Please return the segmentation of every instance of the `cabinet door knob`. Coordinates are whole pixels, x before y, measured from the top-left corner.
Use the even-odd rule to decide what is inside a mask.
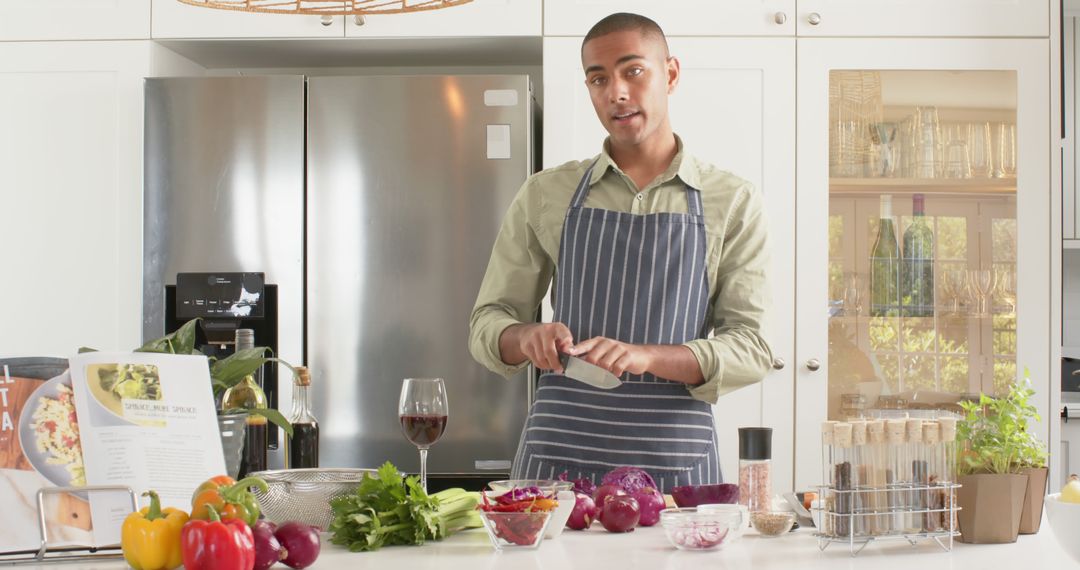
[[[364,16],[359,14],[354,16],[354,24],[357,26],[362,26],[366,24],[366,20]]]
[[[781,25],[786,22],[786,14],[783,12],[776,12],[774,16],[774,20],[776,24]]]
[[[325,15],[321,17],[320,22],[323,26],[331,26],[333,23],[333,16],[327,15]]]
[[[778,370],[782,370],[786,364],[784,360],[779,357],[775,357],[772,364],[773,369]]]
[[[812,358],[806,362],[806,367],[811,371],[816,371],[820,369],[821,365],[820,360],[816,358]]]
[[[819,25],[821,21],[821,17],[819,13],[814,12],[809,14],[807,20],[809,24],[814,26]]]

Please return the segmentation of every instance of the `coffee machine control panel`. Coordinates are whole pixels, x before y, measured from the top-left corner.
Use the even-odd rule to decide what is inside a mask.
[[[211,319],[250,318],[263,318],[265,311],[265,284],[264,273],[178,273],[176,289],[176,316],[185,320],[199,317]]]

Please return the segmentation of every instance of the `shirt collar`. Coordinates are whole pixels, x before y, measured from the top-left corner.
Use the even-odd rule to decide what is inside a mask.
[[[700,181],[699,170],[694,157],[684,152],[684,144],[679,136],[675,135],[677,146],[677,152],[670,165],[659,178],[661,184],[666,182],[678,176],[681,181],[692,188],[700,189]],[[608,151],[608,139],[605,139],[601,153],[597,158],[590,177],[590,187],[595,184],[606,175],[609,169],[613,170],[617,173],[623,173],[611,157]]]

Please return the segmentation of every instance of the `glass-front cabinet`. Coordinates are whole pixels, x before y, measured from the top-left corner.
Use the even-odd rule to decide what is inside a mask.
[[[1048,387],[1049,294],[1043,277],[1050,272],[1049,90],[1044,40],[879,40],[807,39],[798,43],[798,140],[796,339],[796,489],[814,484],[820,473],[820,423],[883,410],[959,410],[958,401],[983,393],[999,394],[1028,371],[1036,387]]]

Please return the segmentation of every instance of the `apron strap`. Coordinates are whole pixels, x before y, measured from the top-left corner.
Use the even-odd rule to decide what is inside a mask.
[[[597,158],[588,168],[579,182],[576,190],[570,204],[570,209],[579,208],[582,206],[587,195],[592,172],[599,158]]]

